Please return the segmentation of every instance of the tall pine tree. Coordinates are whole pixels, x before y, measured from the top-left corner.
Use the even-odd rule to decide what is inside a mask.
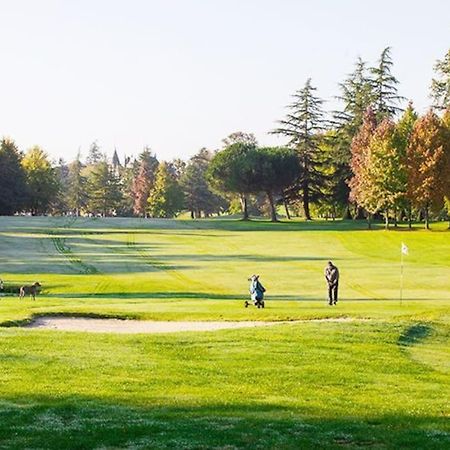
[[[377,66],[371,68],[371,80],[373,96],[373,106],[378,120],[380,121],[385,118],[392,118],[403,110],[398,106],[404,99],[404,97],[399,96],[397,87],[399,82],[392,73],[393,62],[391,56],[391,47],[386,47],[382,52]]]
[[[450,49],[449,49],[443,60],[438,60],[435,65],[434,68],[437,77],[432,79],[431,90],[431,96],[433,100],[433,105],[436,109],[441,110],[450,109]]]
[[[79,216],[82,210],[85,209],[87,201],[86,186],[87,179],[82,172],[84,167],[80,159],[80,153],[78,153],[75,160],[70,163],[68,167],[69,171],[68,176],[68,183],[67,190],[65,195],[66,199],[66,203],[69,209],[75,216]]]
[[[322,108],[323,101],[315,95],[316,88],[312,86],[311,79],[308,79],[304,87],[293,95],[293,101],[288,107],[290,111],[284,120],[279,121],[280,126],[271,132],[275,134],[279,134],[288,138],[288,146],[296,151],[300,166],[300,176],[295,186],[290,192],[289,198],[301,198],[305,218],[311,221],[310,204],[323,196],[322,188],[327,180],[323,170],[323,155],[320,148],[320,143],[323,138],[323,133],[326,127],[326,122]]]
[[[328,150],[331,159],[333,163],[333,170],[330,191],[334,208],[338,203],[347,207],[343,217],[350,217],[348,182],[352,175],[350,166],[351,156],[351,144],[354,137],[358,132],[363,122],[364,116],[367,109],[373,102],[373,95],[372,86],[366,63],[359,57],[354,70],[339,86],[341,93],[337,98],[342,105],[342,109],[334,112],[333,117],[335,128],[335,132],[330,135],[330,140],[332,144]]]

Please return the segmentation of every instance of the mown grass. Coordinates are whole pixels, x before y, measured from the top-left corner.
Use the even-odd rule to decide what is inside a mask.
[[[0,322],[10,327],[0,329],[0,448],[279,448],[444,448],[450,445],[450,371],[449,367],[450,247],[446,223],[435,226],[434,230],[366,231],[363,223],[281,223],[221,221],[147,221],[127,219],[0,218],[0,276],[8,287],[39,280],[45,289],[36,302],[9,296],[0,298]],[[27,330],[12,326],[45,314],[88,315],[160,320],[283,320],[331,317],[369,318],[365,321],[282,324],[269,328],[158,335],[116,335]],[[334,308],[326,306],[323,267],[330,258],[342,269],[341,302]],[[247,275],[259,272],[268,290],[266,309],[242,308],[247,294]],[[399,251],[402,240],[408,244],[411,254],[405,258],[404,300],[399,302]]]

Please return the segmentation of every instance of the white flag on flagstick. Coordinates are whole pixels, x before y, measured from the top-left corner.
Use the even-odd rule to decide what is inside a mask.
[[[401,248],[401,252],[402,254],[407,255],[409,254],[409,250],[408,246],[404,243],[402,241]]]

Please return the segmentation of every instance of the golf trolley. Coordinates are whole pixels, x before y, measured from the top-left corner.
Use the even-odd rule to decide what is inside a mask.
[[[259,300],[255,299],[257,300],[251,301],[246,300],[244,303],[245,308],[246,308],[253,305],[254,306],[258,308],[263,308],[265,307],[265,303],[264,300]]]

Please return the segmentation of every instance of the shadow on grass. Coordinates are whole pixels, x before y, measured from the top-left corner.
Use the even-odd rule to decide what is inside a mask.
[[[121,218],[87,219],[72,220],[68,226],[66,218],[45,218],[23,217],[21,218],[1,218],[4,223],[3,230],[18,232],[17,224],[23,225],[18,229],[23,233],[33,233],[90,234],[147,233],[157,230],[174,231],[200,231],[205,230],[248,231],[325,231],[366,230],[368,224],[364,221],[341,220],[331,221],[318,220],[314,221],[284,221],[272,222],[258,218],[248,221],[244,221],[237,219],[210,219],[194,220],[154,219]],[[373,223],[374,229],[383,228],[383,223]],[[218,236],[215,233],[212,237]]]
[[[250,449],[296,449],[363,448],[415,448],[438,449],[449,448],[449,423],[445,417],[398,414],[367,417],[336,417],[306,408],[289,408],[285,406],[253,403],[228,405],[220,404],[210,404],[180,407],[169,406],[135,407],[74,395],[55,398],[40,396],[2,398],[0,405],[0,441],[3,448],[87,449],[94,448],[185,449],[227,448]]]
[[[431,325],[418,323],[411,326],[406,329],[400,336],[398,340],[398,344],[403,347],[407,346],[411,346],[419,343],[431,335],[433,331],[433,327]]]
[[[129,299],[168,300],[187,300],[191,299],[196,300],[246,300],[250,297],[245,291],[238,293],[222,294],[206,292],[198,292],[185,291],[181,292],[112,292],[92,293],[80,292],[49,293],[43,292],[42,297],[50,299],[56,298],[81,299]],[[293,294],[267,295],[266,298],[267,303],[280,301],[315,302],[328,303],[325,291],[323,296],[311,295]],[[398,297],[380,298],[375,298],[362,297],[346,299],[341,297],[337,305],[354,302],[367,302],[371,303],[382,302],[399,302]],[[403,302],[414,301],[426,302],[449,301],[448,298],[437,299],[435,298],[403,298]]]
[[[80,218],[54,217],[0,217],[2,231],[17,232],[20,226],[20,232],[49,234],[49,232],[67,234],[72,233],[79,234],[140,233],[147,233],[155,230],[172,231],[181,231],[183,235],[187,235],[183,230],[199,231],[204,230],[245,231],[344,231],[367,230],[367,222],[363,220],[338,220],[334,221],[316,220],[311,221],[297,220],[290,221],[282,220],[274,223],[262,218],[255,218],[250,221],[243,221],[239,219],[221,218],[194,220],[119,218]],[[411,231],[423,229],[423,224],[416,222],[410,230],[406,223],[401,223],[398,228],[393,227],[389,228],[394,231]],[[374,222],[372,226],[374,230],[384,229],[384,222]],[[430,231],[449,232],[448,227]],[[442,223],[436,223],[440,228]],[[210,237],[217,237],[216,233]],[[192,234],[198,237],[198,233]]]

